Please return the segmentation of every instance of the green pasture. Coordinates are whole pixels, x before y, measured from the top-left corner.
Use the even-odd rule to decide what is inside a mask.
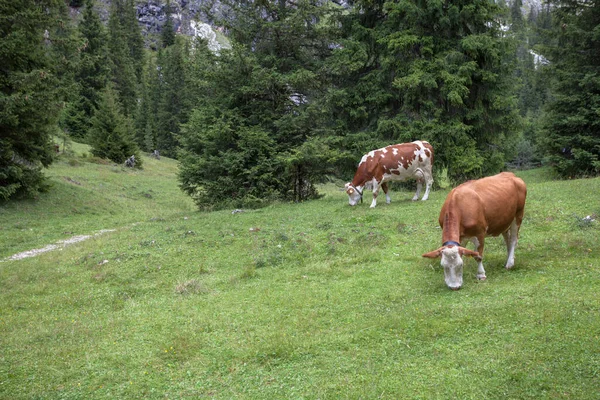
[[[277,204],[259,210],[199,212],[177,186],[175,160],[144,158],[144,170],[132,171],[83,156],[84,149],[60,160],[48,172],[54,188],[35,200],[0,205],[0,324],[0,399],[244,398],[261,399],[600,399],[600,252],[599,248],[600,178],[558,182],[545,168],[519,173],[528,185],[527,206],[513,270],[503,269],[506,253],[502,238],[488,238],[484,262],[488,278],[477,282],[475,260],[466,260],[464,287],[455,293],[446,287],[440,265],[420,255],[440,246],[441,236],[436,217],[448,191],[435,190],[428,201],[412,202],[413,190],[394,188],[391,204],[369,209],[371,194],[365,192],[365,204],[349,208],[346,194],[334,184],[322,186],[323,199],[299,204]],[[13,254],[80,235],[92,234],[104,228],[116,230],[29,259],[7,260]]]

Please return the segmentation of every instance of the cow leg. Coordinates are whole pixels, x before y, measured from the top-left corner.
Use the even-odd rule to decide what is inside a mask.
[[[379,182],[375,179],[374,178],[372,182],[373,186],[373,198],[372,203],[370,206],[370,208],[375,208],[376,206],[378,193],[379,191]]]
[[[389,204],[391,203],[391,199],[388,192],[388,187],[387,182],[383,182],[381,185],[381,187],[383,190],[386,196],[386,203]]]
[[[518,239],[518,227],[516,219],[514,219],[509,229],[505,232],[503,234],[507,248],[507,260],[505,268],[508,269],[512,268],[514,265],[514,257]]]
[[[415,177],[417,181],[417,189],[415,194],[413,198],[412,197],[412,201],[417,201],[419,197],[422,187],[423,177],[423,173],[421,169],[418,169],[415,173]]]
[[[425,178],[426,182],[426,188],[425,193],[422,198],[423,201],[427,200],[429,195],[429,193],[433,183],[433,177],[430,171],[424,171]]]
[[[478,261],[477,259],[478,266],[477,275],[477,279],[481,280],[485,280],[486,278],[486,274],[482,263],[484,246],[485,237],[483,236],[479,238],[475,237],[471,239],[477,251],[480,255],[480,257]]]

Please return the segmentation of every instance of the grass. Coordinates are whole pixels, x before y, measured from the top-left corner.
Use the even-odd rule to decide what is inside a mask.
[[[163,218],[170,215],[193,212],[194,208],[193,202],[178,189],[175,178],[177,167],[176,161],[165,158],[158,160],[151,158],[144,158],[144,170],[133,170],[110,163],[100,163],[89,155],[89,146],[74,143],[71,156],[64,156],[52,165],[47,174],[51,180],[52,187],[50,191],[32,200],[0,204],[0,244],[0,259],[18,252],[36,248],[80,234],[89,234],[104,229],[113,229],[154,218]]]
[[[348,207],[344,192],[332,185],[323,186],[324,199],[300,204],[277,204],[256,211],[199,213],[177,189],[175,161],[144,159],[144,171],[133,172],[76,158],[80,164],[72,167],[66,160],[48,171],[56,187],[35,201],[3,205],[0,215],[3,257],[64,238],[66,230],[80,235],[111,227],[117,230],[39,257],[0,263],[0,398],[278,398],[409,398],[596,399],[600,397],[600,324],[598,222],[580,222],[588,215],[600,215],[600,178],[557,182],[546,169],[520,172],[530,191],[514,269],[503,269],[506,255],[501,237],[487,240],[485,263],[488,280],[477,282],[475,261],[466,262],[464,288],[457,292],[446,289],[440,265],[419,255],[440,245],[441,233],[436,220],[448,190],[433,192],[427,202],[411,202],[412,191],[393,191],[391,205]],[[70,183],[65,176],[82,183]]]

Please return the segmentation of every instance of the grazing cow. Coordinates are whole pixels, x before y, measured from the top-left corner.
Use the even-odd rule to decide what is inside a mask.
[[[518,235],[523,217],[527,190],[524,182],[512,173],[504,172],[497,175],[476,180],[466,182],[453,189],[448,195],[442,207],[439,218],[439,223],[442,228],[442,247],[434,251],[424,254],[423,257],[432,258],[441,257],[441,264],[444,269],[445,281],[448,287],[457,291],[462,285],[463,255],[474,257],[478,263],[477,278],[481,280],[486,278],[482,262],[485,237],[503,235],[507,248],[508,257],[505,268],[510,269],[514,264],[514,254],[518,239]],[[478,251],[472,251],[463,247],[468,240],[472,241]]]
[[[427,141],[413,141],[415,142],[392,145],[370,152],[362,157],[352,182],[346,184],[345,188],[349,198],[349,203],[352,207],[362,200],[363,190],[367,183],[372,183],[373,199],[370,207],[375,208],[380,185],[386,195],[386,204],[391,202],[388,192],[387,181],[401,181],[411,178],[417,179],[417,190],[412,200],[418,200],[422,186],[422,182],[426,181],[426,191],[421,200],[427,200],[433,180],[432,172],[433,156],[433,147]]]

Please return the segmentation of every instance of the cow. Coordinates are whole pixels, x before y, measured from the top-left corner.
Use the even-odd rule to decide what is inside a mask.
[[[432,147],[427,141],[413,141],[415,142],[391,145],[383,148],[371,151],[363,156],[352,181],[344,186],[349,198],[349,205],[354,206],[362,199],[364,186],[368,183],[372,183],[373,199],[370,207],[375,208],[380,185],[386,195],[386,203],[390,203],[391,199],[388,193],[387,181],[401,181],[411,178],[417,179],[417,190],[412,200],[418,200],[422,187],[422,182],[426,181],[426,190],[421,200],[427,200],[431,186],[433,182],[432,168],[434,152]]]
[[[486,279],[486,274],[482,263],[485,241],[485,237],[503,235],[506,244],[508,256],[505,268],[510,270],[514,265],[514,258],[519,232],[523,217],[527,191],[525,183],[511,172],[503,172],[494,176],[468,181],[454,188],[448,195],[442,207],[439,217],[439,224],[442,229],[442,247],[421,256],[429,258],[436,258],[441,257],[441,265],[444,269],[445,283],[451,289],[456,290],[460,289],[463,283],[462,273],[463,269],[463,263],[462,256],[471,256],[478,262],[477,277],[480,281]],[[478,251],[467,250],[464,246],[470,239]]]

